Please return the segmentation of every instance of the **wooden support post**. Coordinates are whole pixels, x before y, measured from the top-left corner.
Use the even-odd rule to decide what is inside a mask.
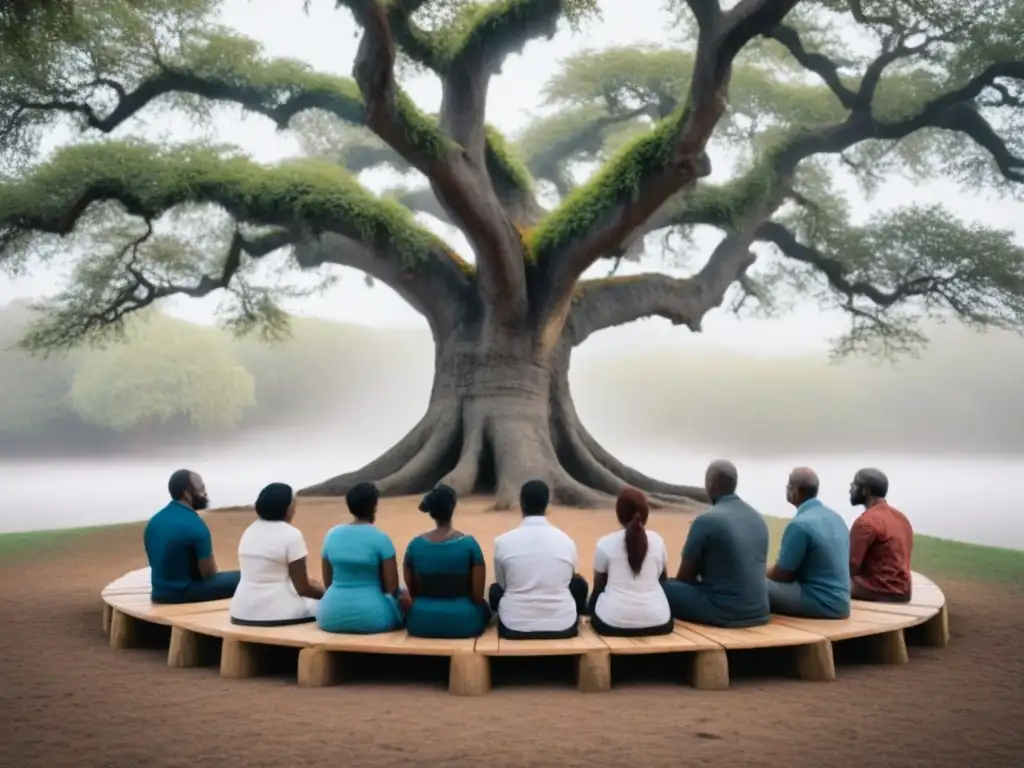
[[[226,638],[222,642],[220,666],[220,673],[222,677],[236,679],[253,677],[259,674],[259,645]]]
[[[921,642],[928,646],[939,648],[944,648],[948,644],[949,638],[948,615],[947,606],[943,605],[937,614],[920,626],[919,635]]]
[[[109,640],[110,647],[115,650],[122,650],[137,647],[140,643],[140,636],[143,629],[144,622],[118,610],[112,609]]]
[[[455,695],[466,696],[483,695],[491,690],[491,678],[490,657],[470,651],[464,651],[452,655],[450,659],[449,678],[449,692]]]
[[[109,604],[104,601],[103,603],[102,618],[102,630],[105,635],[109,637],[110,633],[113,609]]]
[[[208,638],[196,633],[178,626],[172,626],[167,661],[168,666],[174,668],[192,668],[202,666],[206,663],[206,651]]]
[[[824,639],[818,642],[794,647],[796,655],[797,672],[800,679],[808,681],[823,682],[833,681],[836,677],[832,644],[830,640]]]
[[[695,688],[703,690],[723,690],[729,688],[729,670],[727,654],[723,648],[718,650],[707,650],[694,653],[691,671],[691,685]]]
[[[611,687],[611,670],[610,651],[606,649],[593,649],[582,655],[575,658],[575,664],[577,687],[580,692],[588,693],[609,691]]]
[[[896,630],[872,636],[871,641],[876,662],[884,664],[905,664],[909,662],[908,654],[903,629]]]
[[[297,678],[298,685],[304,687],[325,687],[337,684],[340,678],[340,655],[318,647],[306,647],[299,652]]]

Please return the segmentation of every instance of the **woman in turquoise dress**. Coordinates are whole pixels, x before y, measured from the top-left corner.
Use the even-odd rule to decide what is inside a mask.
[[[317,621],[322,630],[335,633],[373,634],[391,631],[402,627],[404,607],[408,602],[408,595],[399,588],[395,548],[389,536],[373,525],[380,493],[374,484],[365,482],[356,485],[346,494],[346,502],[354,519],[351,523],[335,526],[325,536],[322,553],[325,593],[318,606]]]
[[[411,636],[435,638],[468,638],[481,635],[492,615],[484,597],[486,568],[481,548],[474,537],[453,529],[452,520],[456,504],[456,493],[448,485],[439,485],[422,499],[420,510],[430,515],[436,524],[434,530],[418,536],[409,543],[404,560],[404,576],[412,601],[405,626]]]

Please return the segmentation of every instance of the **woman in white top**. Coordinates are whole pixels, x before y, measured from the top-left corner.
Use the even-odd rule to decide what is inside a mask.
[[[616,504],[616,515],[623,529],[599,539],[594,560],[594,585],[591,606],[591,623],[594,630],[601,635],[629,637],[670,634],[674,626],[669,604],[660,583],[666,578],[667,553],[664,541],[658,533],[644,529],[649,515],[648,501],[642,492],[634,488],[625,488],[620,492]]]
[[[240,539],[238,554],[241,575],[239,584],[230,604],[231,623],[258,626],[280,626],[314,621],[319,600],[323,594],[323,586],[309,580],[306,567],[307,549],[302,532],[291,524],[296,508],[294,493],[291,487],[282,483],[272,483],[262,490],[255,504],[258,519],[247,528]]]

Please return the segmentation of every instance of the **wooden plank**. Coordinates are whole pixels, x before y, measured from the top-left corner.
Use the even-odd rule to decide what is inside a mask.
[[[609,647],[604,637],[596,633],[587,618],[580,621],[579,629],[580,637],[586,642],[590,650],[607,651]]]
[[[584,654],[591,650],[591,646],[586,638],[579,636],[571,638],[552,640],[508,640],[498,637],[498,656],[522,657],[527,656],[543,656],[576,655]]]
[[[603,636],[603,640],[613,655],[634,655],[683,652],[690,652],[699,650],[708,645],[707,641],[701,641],[688,635],[672,633],[665,635],[634,637],[617,637]]]
[[[475,652],[479,654],[488,655],[497,655],[499,648],[499,640],[496,625],[492,624],[485,631],[481,636],[476,639],[475,646]]]
[[[736,629],[717,628],[685,622],[681,622],[684,629],[702,636],[728,650],[735,650],[800,645],[819,642],[824,636],[820,633],[799,628],[783,623],[777,616],[772,616],[770,623],[762,626]]]
[[[433,638],[423,638],[410,636],[405,632],[401,632],[391,647],[393,653],[412,655],[431,655],[450,656],[463,653],[473,653],[475,645],[475,638],[455,639]]]
[[[321,637],[328,634],[320,631],[313,623],[276,627],[251,627],[232,624],[227,609],[213,613],[198,613],[176,617],[174,624],[199,634],[233,640],[244,643],[298,647],[308,647],[320,644]]]
[[[147,596],[142,596],[137,595],[116,595],[107,597],[106,602],[116,610],[141,620],[156,624],[169,625],[176,623],[176,618],[198,614],[215,613],[220,612],[226,614],[231,600],[210,601],[201,603],[175,604],[171,605],[157,604],[152,603]]]
[[[897,614],[856,610],[851,612],[850,618],[841,620],[809,619],[790,617],[776,617],[779,622],[795,629],[813,633],[832,641],[838,641],[858,637],[888,633],[915,624],[917,620],[913,617]]]
[[[722,649],[721,644],[710,639],[687,628],[683,622],[675,621],[674,634],[681,636],[695,645],[694,650],[702,650],[713,651]]]
[[[858,600],[852,600],[852,606],[854,610],[897,614],[914,617],[923,621],[929,619],[939,611],[939,607],[920,605],[909,603],[881,603]]]

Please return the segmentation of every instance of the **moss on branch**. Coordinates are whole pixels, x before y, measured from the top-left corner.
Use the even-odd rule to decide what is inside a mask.
[[[0,185],[0,237],[27,231],[67,234],[92,202],[120,201],[130,213],[152,220],[176,206],[192,203],[218,204],[240,222],[288,227],[303,224],[315,233],[329,231],[344,235],[378,251],[396,255],[404,267],[411,269],[443,245],[437,237],[417,225],[408,209],[393,201],[376,197],[337,165],[295,159],[273,166],[263,166],[240,154],[227,155],[209,146],[159,147],[142,142],[110,141],[67,147],[20,179]]]
[[[662,169],[670,162],[683,114],[681,110],[675,115],[659,123],[652,131],[634,140],[625,146],[589,181],[572,192],[563,203],[539,224],[532,236],[531,249],[536,259],[542,260],[591,231],[606,215],[625,200],[637,195],[643,182],[649,175]]]

